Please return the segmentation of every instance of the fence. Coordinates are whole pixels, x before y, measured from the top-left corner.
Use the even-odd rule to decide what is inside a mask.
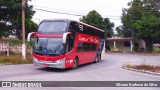
[[[0,41],[0,52],[8,52],[6,51],[12,52],[16,54],[17,54],[21,53],[22,49],[22,45],[21,44],[13,45],[13,46],[8,43],[10,42],[4,41]],[[28,51],[30,54],[32,47],[29,46],[27,49],[27,53]]]

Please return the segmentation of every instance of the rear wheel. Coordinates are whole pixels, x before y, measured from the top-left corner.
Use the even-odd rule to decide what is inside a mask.
[[[95,63],[99,62],[99,56],[97,54],[95,62],[97,62]]]
[[[72,69],[76,69],[78,66],[78,59],[76,58],[73,60],[74,64],[72,68]]]
[[[101,61],[101,54],[97,57],[99,57],[99,61]]]
[[[101,55],[97,55],[96,58],[95,62],[97,62],[101,61]]]

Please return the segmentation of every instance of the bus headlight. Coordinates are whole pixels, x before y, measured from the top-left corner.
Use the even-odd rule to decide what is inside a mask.
[[[60,59],[54,62],[57,63],[63,63],[65,60],[65,58],[61,58],[63,59]]]
[[[34,61],[38,61],[38,59],[34,57],[33,58]]]

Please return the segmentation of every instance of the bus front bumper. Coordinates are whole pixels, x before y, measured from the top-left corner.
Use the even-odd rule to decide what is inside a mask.
[[[57,68],[64,69],[65,67],[65,58],[55,61],[50,61],[38,60],[37,58],[33,57],[33,64],[36,66],[46,67]]]

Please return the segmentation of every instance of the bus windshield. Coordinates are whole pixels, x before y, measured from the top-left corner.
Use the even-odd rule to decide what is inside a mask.
[[[42,22],[39,27],[38,32],[43,33],[54,33],[65,32],[66,31],[67,23],[68,22],[56,21],[49,21],[47,22]]]
[[[36,37],[34,41],[35,41],[34,44],[34,53],[42,55],[46,55],[55,56],[59,55],[64,54],[64,47],[62,42],[62,38],[40,38]]]

